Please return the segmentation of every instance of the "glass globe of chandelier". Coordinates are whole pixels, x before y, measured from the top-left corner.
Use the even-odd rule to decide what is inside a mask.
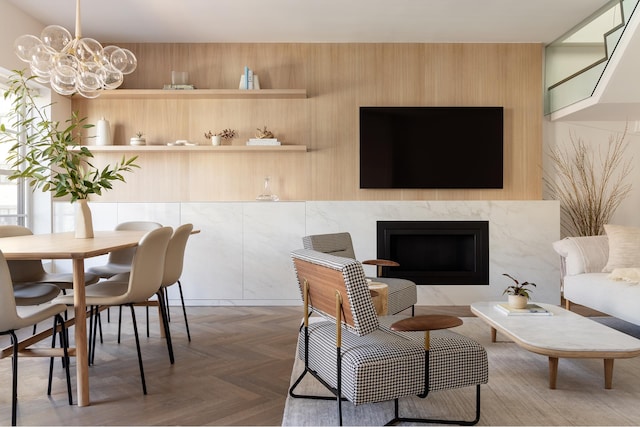
[[[63,95],[71,95],[76,93],[87,98],[95,98],[99,95],[101,90],[115,89],[123,83],[124,75],[129,74],[134,71],[137,65],[137,60],[133,53],[127,49],[111,45],[103,47],[97,40],[90,38],[82,38],[80,22],[80,0],[76,0],[76,21],[75,38],[66,28],[56,25],[50,25],[43,29],[39,38],[33,35],[23,35],[17,38],[14,43],[14,51],[20,59],[29,64],[32,75],[41,83],[49,83],[52,89],[56,92]]]

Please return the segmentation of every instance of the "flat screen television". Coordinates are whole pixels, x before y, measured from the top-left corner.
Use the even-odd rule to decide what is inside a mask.
[[[503,107],[364,107],[360,108],[360,189],[503,189]]]

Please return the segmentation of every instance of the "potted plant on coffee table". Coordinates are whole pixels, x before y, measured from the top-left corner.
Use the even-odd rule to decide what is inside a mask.
[[[103,191],[112,189],[112,181],[125,181],[123,173],[132,171],[139,166],[135,163],[137,156],[127,159],[123,156],[121,161],[100,169],[94,166],[91,162],[93,155],[87,147],[80,144],[80,130],[94,126],[86,123],[86,118],[80,118],[75,111],[64,124],[49,118],[46,111],[51,104],[42,107],[36,101],[36,92],[29,86],[34,77],[27,77],[24,71],[17,71],[9,78],[9,87],[4,94],[5,98],[11,96],[13,100],[8,122],[13,129],[26,131],[21,133],[8,132],[4,124],[0,125],[0,143],[12,144],[8,151],[7,163],[12,171],[9,180],[24,178],[33,189],[40,189],[44,192],[52,192],[54,197],[70,197],[71,203],[76,203],[76,238],[93,237],[93,230],[90,210],[87,204],[90,195],[101,195]]]
[[[511,279],[515,284],[509,286],[503,291],[503,295],[506,294],[508,295],[508,304],[512,307],[517,309],[526,307],[530,296],[531,289],[527,289],[528,286],[536,287],[536,284],[531,282],[525,282],[521,283],[516,279],[507,273],[503,273],[503,275]]]

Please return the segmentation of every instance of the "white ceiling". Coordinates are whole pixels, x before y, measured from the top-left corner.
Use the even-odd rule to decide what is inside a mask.
[[[427,42],[534,42],[549,43],[604,5],[609,0],[83,0],[81,4],[82,35],[103,41],[120,42]],[[46,25],[55,24],[62,25],[74,33],[76,4],[75,0],[0,0],[10,2]]]
[[[81,4],[82,35],[104,42],[171,42],[188,43],[211,42],[365,42],[491,42],[502,43],[528,42],[549,44],[606,4],[610,0],[171,0],[83,0]],[[640,120],[640,85],[634,84],[640,72],[640,56],[630,52],[640,52],[640,33],[625,52],[624,58],[608,81],[606,89],[597,104],[567,116],[566,120]],[[74,33],[76,8],[75,0],[0,0],[10,2],[46,25],[59,24]]]

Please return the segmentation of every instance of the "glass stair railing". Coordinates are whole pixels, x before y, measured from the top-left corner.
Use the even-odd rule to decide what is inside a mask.
[[[590,17],[545,48],[545,114],[550,114],[568,106],[592,96],[602,75],[624,32],[627,24],[640,0],[613,0]]]

